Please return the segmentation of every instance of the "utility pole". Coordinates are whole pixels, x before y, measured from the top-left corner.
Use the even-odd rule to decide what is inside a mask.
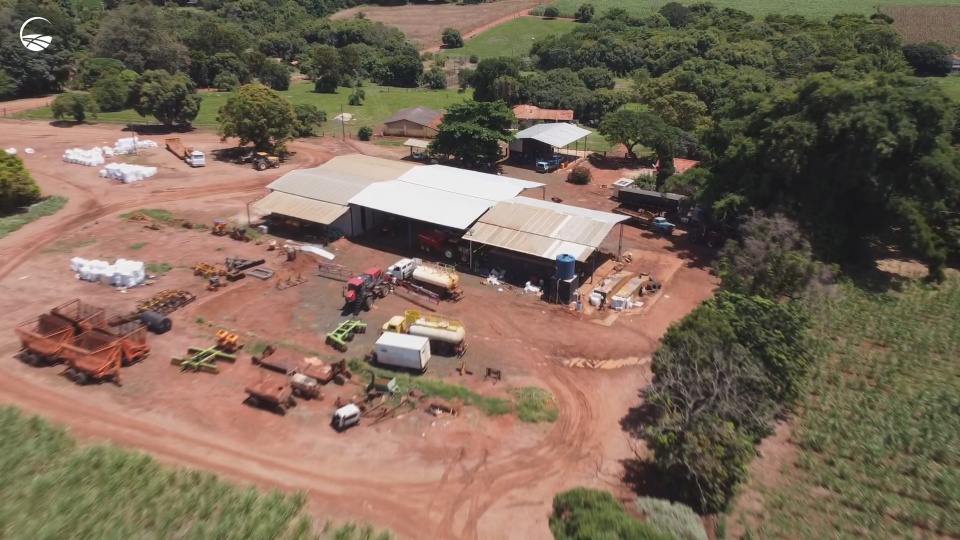
[[[345,120],[343,108],[343,107],[342,103],[340,106],[341,112],[340,118],[342,131],[342,137],[345,141]]]

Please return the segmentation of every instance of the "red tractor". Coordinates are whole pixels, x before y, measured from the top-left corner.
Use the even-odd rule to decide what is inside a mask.
[[[385,280],[382,270],[376,267],[367,268],[360,276],[351,278],[348,282],[343,294],[347,308],[351,310],[356,315],[362,310],[369,311],[375,299],[385,297],[390,291],[390,282]]]
[[[438,230],[432,230],[418,234],[418,242],[421,250],[436,253],[442,254],[445,259],[452,260],[459,259],[466,263],[469,256],[468,249],[460,243],[460,238]]]

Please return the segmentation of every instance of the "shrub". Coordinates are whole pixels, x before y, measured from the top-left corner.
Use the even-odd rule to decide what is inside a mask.
[[[947,49],[938,43],[917,43],[904,46],[902,50],[907,62],[914,71],[915,75],[920,76],[932,76],[943,77],[949,75],[952,68],[952,64]]]
[[[358,131],[358,136],[359,140],[364,141],[368,141],[372,138],[373,134],[373,130],[368,126],[361,126]]]
[[[556,540],[597,540],[606,539],[615,540],[619,539],[642,540],[670,540],[669,536],[661,533],[649,525],[632,518],[610,493],[579,487],[556,495],[553,502],[553,512],[549,521],[550,529]]]
[[[576,185],[588,185],[592,180],[592,174],[589,168],[582,166],[576,166],[568,175],[567,181]]]
[[[575,13],[575,19],[579,22],[585,23],[590,21],[594,17],[595,13],[595,7],[590,3],[584,3],[579,7]]]
[[[709,540],[699,516],[689,507],[685,505],[651,497],[639,497],[636,502],[636,509],[645,516],[644,521],[661,533],[668,534],[677,540]]]
[[[213,85],[219,92],[231,92],[236,90],[241,84],[239,78],[236,74],[229,72],[223,72],[216,76],[213,81]]]
[[[348,98],[348,104],[352,106],[358,106],[362,105],[363,99],[364,99],[360,93],[355,90]]]
[[[469,57],[469,62],[473,64],[475,64],[479,62],[479,56],[476,54],[471,54]]]
[[[118,74],[101,79],[95,83],[91,89],[90,94],[100,110],[109,112],[122,110],[128,107],[132,85]]]
[[[0,214],[5,214],[23,206],[32,205],[40,200],[40,189],[24,165],[22,159],[16,155],[9,155],[5,152],[0,152]]]
[[[328,119],[325,111],[319,109],[314,105],[306,103],[299,103],[294,108],[298,123],[297,132],[298,136],[303,137],[315,136],[314,127],[320,125]]]
[[[548,6],[543,13],[544,18],[553,19],[559,17],[560,15],[559,9],[553,6]]]
[[[444,46],[448,48],[460,48],[464,46],[464,41],[460,32],[460,31],[454,28],[445,28],[442,33],[442,41]]]
[[[98,110],[97,104],[89,94],[81,94],[70,93],[57,96],[52,103],[51,107],[54,118],[59,120],[70,116],[75,122],[83,123],[88,115],[96,117]]]

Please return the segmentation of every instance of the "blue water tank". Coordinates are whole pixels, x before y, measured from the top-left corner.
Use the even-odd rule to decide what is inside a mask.
[[[556,276],[561,280],[567,280],[572,279],[575,275],[575,263],[576,261],[574,257],[568,254],[562,254],[557,256],[556,263]]]

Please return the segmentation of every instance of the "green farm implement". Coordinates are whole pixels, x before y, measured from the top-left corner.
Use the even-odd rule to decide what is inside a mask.
[[[187,351],[192,355],[186,358],[173,358],[171,364],[180,366],[181,371],[191,370],[195,372],[202,371],[210,373],[218,374],[220,371],[216,363],[219,360],[232,362],[236,360],[236,355],[225,352],[219,349],[217,344],[208,348],[190,347]]]
[[[352,341],[356,333],[365,333],[367,325],[362,321],[354,319],[340,323],[335,330],[326,336],[326,343],[339,351],[344,352],[347,350],[347,342]]]

